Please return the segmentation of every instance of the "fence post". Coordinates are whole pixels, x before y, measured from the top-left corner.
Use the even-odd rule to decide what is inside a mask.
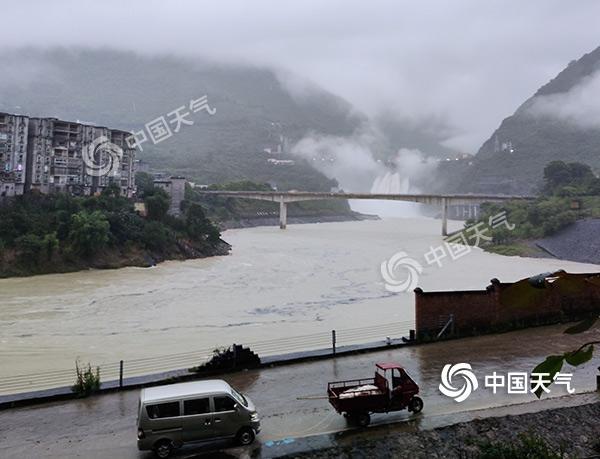
[[[336,354],[336,331],[334,330],[332,330],[332,350],[334,357]]]
[[[119,369],[119,388],[122,389],[123,387],[123,379],[124,365],[124,361],[122,360],[120,360]]]

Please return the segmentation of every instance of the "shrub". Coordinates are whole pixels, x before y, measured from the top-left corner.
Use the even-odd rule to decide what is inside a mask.
[[[38,262],[41,254],[44,250],[45,246],[44,240],[35,234],[26,234],[15,239],[15,244],[19,252],[19,257],[22,262],[28,264],[34,264]]]
[[[151,250],[160,251],[166,249],[168,245],[174,242],[172,235],[164,225],[156,221],[149,221],[144,227],[142,236],[142,240],[147,248]]]
[[[169,195],[162,189],[156,188],[150,196],[147,195],[144,200],[146,206],[147,216],[148,220],[162,221],[165,217],[169,209],[171,200]]]
[[[110,225],[104,214],[99,211],[88,212],[82,211],[73,215],[71,219],[71,227],[69,237],[73,248],[82,255],[89,256],[94,254],[104,247],[109,242],[110,229]]]
[[[72,391],[80,396],[84,397],[96,392],[100,389],[100,370],[98,366],[93,370],[90,363],[88,363],[87,368],[83,367],[80,367],[79,361],[76,361],[76,382],[72,387]]]
[[[513,442],[487,442],[479,444],[480,453],[476,456],[480,459],[562,459],[567,457],[564,452],[563,448],[558,449],[551,445],[541,437],[533,434],[520,434],[517,441]]]

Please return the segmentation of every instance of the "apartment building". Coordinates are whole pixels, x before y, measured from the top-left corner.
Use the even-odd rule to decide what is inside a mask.
[[[25,190],[26,174],[26,167],[28,143],[28,137],[29,117],[4,113],[0,113],[0,198],[4,196],[12,196],[23,194]]]
[[[122,195],[132,197],[135,191],[135,148],[130,148],[126,142],[129,132],[51,118],[31,118],[16,115],[0,114],[0,166],[5,172],[0,175],[0,197],[18,195],[34,190],[44,193],[66,192],[77,195],[93,195],[112,183],[118,184]],[[93,142],[100,137],[105,137],[107,141],[121,148],[122,154],[118,162],[118,167],[112,168],[109,173],[96,174],[84,160],[84,153],[90,149],[94,152],[93,162],[99,164],[110,162],[110,152],[104,149],[93,150]]]
[[[162,189],[167,192],[171,198],[170,206],[168,212],[170,215],[177,216],[181,216],[181,203],[185,198],[185,186],[187,181],[185,177],[181,176],[172,176],[167,179],[154,179],[154,186]]]

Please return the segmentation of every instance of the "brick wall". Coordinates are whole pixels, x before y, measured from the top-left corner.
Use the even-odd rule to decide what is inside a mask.
[[[495,278],[485,290],[467,291],[424,292],[419,288],[415,289],[415,308],[417,336],[437,335],[452,315],[454,332],[461,335],[493,329],[499,329],[531,323],[544,323],[569,318],[577,318],[591,311],[600,311],[600,273],[572,274],[565,274],[545,289],[535,289],[527,285],[512,283],[501,283]]]

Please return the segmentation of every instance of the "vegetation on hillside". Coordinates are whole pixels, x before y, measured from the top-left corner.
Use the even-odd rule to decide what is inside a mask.
[[[552,161],[561,160],[568,162],[578,161],[589,165],[595,170],[600,170],[600,127],[595,125],[590,121],[584,123],[566,119],[561,116],[560,110],[556,109],[556,113],[549,110],[539,112],[535,107],[545,106],[547,102],[554,102],[558,105],[560,100],[568,100],[570,92],[589,83],[590,79],[600,70],[600,47],[570,63],[553,79],[543,86],[517,109],[514,114],[504,119],[499,127],[481,147],[472,164],[456,171],[448,181],[447,189],[453,191],[482,193],[530,194],[539,191],[544,165]],[[442,163],[445,173],[447,165]]]
[[[143,197],[147,208],[147,219],[136,213],[132,201],[119,195],[119,190],[117,186],[107,188],[99,196],[77,197],[66,194],[47,195],[31,194],[17,197],[0,207],[0,276],[22,275],[73,270],[89,267],[117,267],[132,264],[148,265],[163,259],[199,257],[222,253],[224,249],[218,229],[207,219],[201,207],[192,203],[186,206],[183,218],[176,218],[167,214],[170,198],[165,192],[152,186],[144,189]]]
[[[589,166],[581,163],[567,163],[560,161],[553,161],[544,168],[544,184],[541,196],[533,202],[523,201],[513,201],[501,203],[486,203],[481,206],[481,214],[478,221],[486,224],[489,229],[485,235],[493,239],[482,246],[488,250],[500,253],[515,255],[521,253],[521,249],[510,245],[521,240],[536,239],[551,235],[575,222],[579,218],[600,218],[600,179],[596,177]],[[505,224],[492,228],[489,224],[492,218],[505,211],[508,221],[513,229],[509,229]],[[465,225],[470,226],[478,222],[470,220]]]
[[[565,452],[564,448],[557,449],[541,437],[532,433],[528,433],[519,435],[516,441],[491,441],[487,440],[475,442],[479,448],[479,452],[473,456],[479,459],[564,459],[568,457]]]
[[[351,135],[361,120],[347,102],[317,87],[307,88],[303,97],[293,97],[273,71],[260,67],[225,65],[199,59],[190,60],[176,57],[150,57],[114,50],[68,50],[52,48],[41,50],[26,49],[0,52],[5,68],[34,68],[23,85],[0,73],[0,110],[11,111],[18,105],[21,112],[39,116],[53,116],[68,120],[85,120],[91,123],[130,131],[143,130],[146,124],[160,116],[172,119],[168,114],[182,105],[188,106],[191,100],[206,95],[210,107],[216,110],[213,116],[204,111],[191,112],[187,119],[194,124],[183,126],[178,132],[155,144],[148,139],[138,157],[149,164],[152,169],[185,176],[196,183],[207,184],[250,179],[257,182],[273,181],[281,189],[306,189],[326,191],[337,184],[315,169],[306,161],[280,154],[275,158],[296,160],[295,165],[280,165],[269,163],[270,154],[265,149],[275,150],[284,137],[292,144],[310,132],[328,135]]]

